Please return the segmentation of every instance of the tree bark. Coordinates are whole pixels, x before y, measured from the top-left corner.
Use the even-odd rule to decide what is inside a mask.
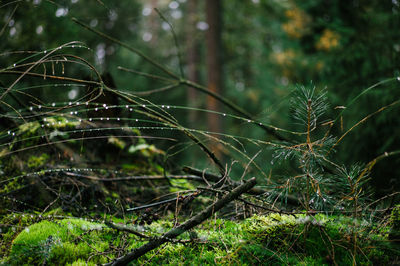
[[[190,81],[197,83],[199,82],[199,74],[198,70],[199,60],[199,46],[198,42],[196,25],[197,21],[197,14],[198,0],[190,0],[187,4],[187,25],[186,34],[187,56],[187,68],[188,66],[187,76]],[[199,107],[199,94],[196,89],[192,87],[188,87],[187,96],[187,100],[190,106]],[[189,111],[188,120],[191,125],[195,125],[197,118],[196,111]]]
[[[206,0],[206,20],[209,27],[206,36],[207,54],[206,61],[207,59],[208,79],[208,89],[213,92],[218,94],[222,94],[222,73],[221,38],[221,0]],[[208,116],[208,129],[212,132],[221,132],[221,121],[220,116],[209,113]],[[221,109],[216,99],[209,96],[207,98],[207,110],[220,111]]]

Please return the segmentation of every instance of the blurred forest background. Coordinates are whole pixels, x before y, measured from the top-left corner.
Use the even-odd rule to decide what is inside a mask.
[[[319,89],[326,88],[331,106],[326,117],[334,118],[341,114],[331,131],[339,137],[360,120],[400,98],[400,81],[385,83],[363,95],[354,103],[349,102],[364,90],[381,81],[400,76],[400,4],[398,0],[310,0],[306,1],[284,0],[230,0],[222,1],[204,0],[118,0],[70,0],[58,1],[42,0],[20,1],[0,1],[1,32],[0,53],[1,68],[18,69],[18,62],[28,54],[51,49],[72,41],[82,41],[90,50],[80,45],[67,46],[69,53],[84,58],[93,64],[106,77],[112,77],[108,85],[122,91],[136,93],[157,104],[173,105],[191,107],[195,110],[174,108],[173,116],[187,127],[262,140],[273,140],[277,138],[241,120],[207,114],[196,110],[200,108],[226,113],[233,112],[200,92],[186,86],[180,86],[163,90],[166,82],[123,71],[127,69],[158,75],[164,74],[151,64],[120,46],[87,30],[73,21],[73,17],[95,29],[100,31],[147,54],[176,73],[182,72],[186,78],[203,85],[225,97],[250,113],[260,122],[291,130],[297,130],[290,118],[290,96],[296,84],[314,85]],[[400,146],[400,119],[398,106],[396,105],[370,118],[348,134],[336,149],[336,160],[348,165],[358,162],[366,164],[384,153],[398,150]],[[371,178],[377,197],[400,189],[400,156],[394,156],[377,163],[372,169]],[[80,86],[72,86],[67,88],[46,87],[29,93],[46,103],[75,101],[85,93]],[[210,164],[204,154],[187,144],[170,153],[173,161],[203,169]],[[88,80],[96,78],[76,64],[57,65],[56,74]],[[271,150],[263,149],[255,160],[268,174],[273,162]],[[11,111],[8,106],[18,105],[11,96],[2,98],[2,113]],[[1,75],[1,85],[4,90],[17,79],[16,75]],[[214,147],[229,166],[235,157],[223,148]],[[16,87],[39,85],[43,80],[28,77]],[[271,176],[290,173],[286,164],[274,167]],[[246,147],[246,153],[251,157],[259,151],[260,147]],[[18,100],[30,105],[33,99],[20,94]],[[161,140],[156,146],[169,152]],[[242,171],[242,166],[233,165],[232,171]],[[0,129],[5,131],[9,128],[3,121]],[[50,66],[44,70],[50,75],[52,71]]]

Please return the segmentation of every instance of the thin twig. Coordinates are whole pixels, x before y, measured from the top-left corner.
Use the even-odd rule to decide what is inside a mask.
[[[108,221],[105,221],[105,223],[108,227],[121,231],[127,232],[135,235],[139,237],[147,239],[151,238],[152,237],[143,234],[139,232],[138,232],[132,228],[128,226],[121,224],[116,224],[112,222]]]
[[[121,46],[133,52],[138,55],[146,61],[167,74],[168,75],[178,80],[179,80],[179,77],[168,69],[152,59],[139,50],[131,46],[112,37],[104,33],[97,30],[82,22],[75,18],[72,18],[72,22],[73,21],[83,27],[92,32]]]
[[[171,30],[171,32],[173,36],[174,41],[178,56],[179,66],[181,77],[184,77],[184,75],[182,63],[182,58],[180,50],[179,42],[178,42],[176,34],[172,25],[165,17],[157,8],[154,8],[155,10],[162,20],[164,20],[169,26]]]

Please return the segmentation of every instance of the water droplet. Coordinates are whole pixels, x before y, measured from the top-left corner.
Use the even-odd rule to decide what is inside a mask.
[[[9,136],[11,132],[10,131],[6,132],[8,133]]]
[[[167,109],[171,108],[169,107],[171,106],[167,106]]]
[[[136,122],[138,122],[138,119],[135,119]]]
[[[100,119],[102,122],[103,118],[103,117],[101,117]]]
[[[96,106],[95,111],[98,111],[98,108]]]
[[[76,105],[79,105],[81,103],[77,102],[76,101]]]
[[[40,105],[38,105],[38,109],[41,109],[42,106]]]
[[[30,109],[32,112],[33,108],[34,107],[29,107],[29,111]]]
[[[129,111],[132,111],[134,109],[130,108]]]
[[[103,107],[106,107],[108,105],[104,104],[103,103]]]
[[[55,105],[55,103],[52,103],[53,108]]]
[[[74,44],[73,46],[72,44],[71,48],[75,48]]]
[[[15,136],[15,132],[14,133],[13,131],[12,136]]]
[[[129,106],[128,105],[125,106],[128,110]]]
[[[72,105],[72,102],[69,102],[69,105]]]
[[[145,108],[147,106],[143,104],[142,107]]]
[[[14,62],[13,67],[16,67],[16,64]]]
[[[166,106],[162,105],[161,108],[164,108]]]
[[[247,122],[251,122],[251,120],[247,120]]]
[[[226,116],[225,112],[223,115],[224,116]]]
[[[76,111],[73,113],[76,115],[79,113]]]
[[[86,102],[85,104],[86,106],[89,105],[89,102]]]
[[[48,52],[45,50],[42,52],[45,54]]]
[[[400,77],[397,77],[397,80],[400,81]]]
[[[272,159],[270,163],[271,163],[272,166],[274,163],[274,161]]]
[[[71,115],[73,115],[73,112],[70,112]]]
[[[92,121],[92,118],[89,118],[89,121]]]
[[[120,118],[118,116],[117,121],[120,121]]]

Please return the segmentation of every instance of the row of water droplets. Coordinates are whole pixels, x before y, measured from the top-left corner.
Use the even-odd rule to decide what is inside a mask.
[[[40,52],[35,53],[34,56],[37,56],[46,55],[49,53],[59,51],[63,49],[70,48],[75,49],[73,48],[78,48],[88,50],[92,52],[93,52],[93,50],[84,44],[80,42],[76,41],[74,41],[67,44],[59,46],[55,48],[44,50]],[[21,63],[33,57],[31,56],[28,57],[18,61],[7,68],[7,70],[15,68],[21,65]]]
[[[79,125],[83,122],[108,121],[135,122],[157,124],[157,126],[126,126],[126,125],[115,127],[80,128],[72,130],[63,131],[63,133],[71,133],[94,132],[116,130],[129,130],[133,129],[146,130],[175,130],[180,131],[180,129],[166,125],[161,122],[150,120],[145,120],[136,118],[116,117],[91,117],[87,118],[75,117],[80,113],[88,111],[95,111],[106,110],[110,108],[124,108],[128,111],[131,112],[138,107],[146,108],[148,106],[144,104],[138,105],[108,105],[103,103],[83,102],[70,102],[52,103],[44,106],[40,105],[28,107],[31,110],[42,110],[46,108],[75,108],[84,106],[85,109],[69,111],[65,113],[56,113],[59,117],[69,117],[62,121],[54,121],[57,116],[45,117],[41,119],[41,127],[54,128],[63,124],[76,123],[75,125]],[[212,132],[195,129],[186,128],[185,130],[203,134],[212,134],[234,138],[247,140],[264,144],[272,144],[269,142],[263,142],[261,140],[227,134],[219,132]],[[187,109],[189,108],[181,106],[159,105],[153,105],[162,109]],[[19,133],[19,128],[7,131],[7,135],[0,136],[0,138],[10,136],[14,137]],[[34,136],[16,140],[14,143],[17,142],[40,138],[44,138],[49,134],[44,134],[40,136]],[[240,117],[223,113],[216,113],[226,117],[226,116],[244,120]],[[6,145],[11,145],[11,141],[4,144],[0,144],[0,147]],[[251,120],[245,120],[249,123],[255,122]],[[44,114],[52,113],[50,112]]]

